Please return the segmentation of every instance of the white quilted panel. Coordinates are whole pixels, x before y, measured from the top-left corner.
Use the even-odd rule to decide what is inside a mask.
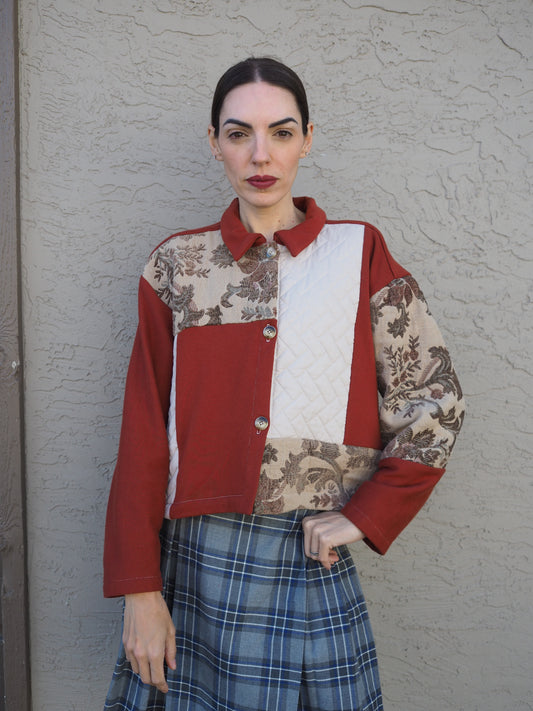
[[[166,495],[166,503],[165,514],[168,519],[170,507],[174,501],[175,497],[178,472],[179,462],[179,455],[176,430],[176,388],[177,336],[174,336],[174,343],[173,370],[167,429],[168,434],[169,452],[169,478]]]
[[[294,259],[285,248],[280,251],[280,284],[279,323],[275,367],[272,390],[270,438],[283,437],[307,438],[339,443],[343,442],[354,339],[354,332],[359,296],[364,226],[348,224],[326,225],[315,242]]]

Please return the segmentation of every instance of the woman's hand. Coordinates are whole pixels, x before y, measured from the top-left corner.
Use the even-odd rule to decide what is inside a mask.
[[[319,562],[328,570],[339,560],[339,555],[332,549],[338,546],[355,542],[363,539],[366,535],[340,512],[331,511],[305,517],[302,521],[304,536],[304,545],[305,555]]]
[[[152,684],[164,693],[168,693],[168,686],[164,674],[164,659],[170,669],[176,669],[176,652],[175,629],[167,606],[160,592],[148,592],[125,595],[125,602],[123,642],[127,658],[131,665],[134,672],[140,675],[142,682]]]

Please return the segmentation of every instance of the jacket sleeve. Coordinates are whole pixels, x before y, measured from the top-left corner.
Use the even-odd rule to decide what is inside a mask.
[[[343,509],[343,513],[365,533],[366,543],[383,555],[392,542],[422,507],[443,473],[464,417],[464,402],[460,386],[442,337],[415,279],[408,275],[392,281],[371,297],[370,306],[378,385],[381,397],[380,424],[384,446],[378,468],[373,477],[359,487]]]
[[[139,321],[127,377],[119,451],[108,503],[104,550],[104,595],[108,597],[161,589],[159,532],[163,521],[169,462],[169,453],[166,427],[169,407],[173,356],[172,311],[143,276],[139,286]]]

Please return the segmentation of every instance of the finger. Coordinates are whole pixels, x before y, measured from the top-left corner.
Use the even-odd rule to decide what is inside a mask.
[[[335,550],[330,550],[329,555],[329,559],[332,564],[339,562],[340,558],[338,554]]]
[[[326,560],[321,559],[319,561],[327,570],[331,570],[332,567],[340,560],[339,556],[333,549],[329,549]]]
[[[126,657],[129,662],[133,672],[138,675],[140,675],[139,672],[139,666],[135,658],[130,656],[126,656]]]
[[[308,557],[309,557],[315,560],[319,560],[320,550],[320,544],[318,536],[313,532],[309,538],[309,550]]]
[[[312,548],[312,535],[314,526],[313,525],[312,517],[307,517],[302,520],[302,527],[304,535],[304,552],[306,556],[311,558],[315,557],[311,554],[311,550],[316,551],[319,550]]]
[[[331,541],[325,531],[322,532],[321,536],[320,534],[318,552],[319,550],[318,560],[327,570],[331,570],[332,561],[330,558],[330,553],[332,552],[333,548]]]
[[[319,556],[320,546],[319,540],[313,527],[310,533],[309,538],[309,556],[316,559]]]
[[[331,566],[331,562],[329,556],[329,552],[330,550],[328,545],[325,549],[322,547],[319,553],[317,560],[322,566],[328,570],[330,570]]]
[[[156,678],[152,678],[151,684],[155,687],[161,692],[165,694],[168,693],[169,689],[168,685],[165,678],[161,680],[157,676]]]
[[[303,540],[304,544],[304,552],[306,556],[310,555],[309,527],[309,519],[305,517],[302,521]]]
[[[333,548],[330,537],[328,535],[328,527],[325,523],[324,518],[319,515],[313,515],[302,520],[302,525],[304,532],[304,551],[306,556],[320,563],[329,570],[334,563],[338,562],[339,558],[337,554],[333,552]]]
[[[151,666],[151,678],[150,683],[163,693],[167,693],[169,688],[164,674],[164,670],[162,660],[159,660]]]
[[[165,658],[167,665],[170,669],[175,670],[176,668],[176,643],[175,630],[173,627],[169,632],[167,636],[166,644],[165,649]]]
[[[136,673],[140,676],[143,683],[148,684],[152,684],[152,679],[150,665],[146,657],[141,658],[137,657],[137,662],[138,670]]]
[[[164,693],[168,692],[168,687],[165,676],[163,661],[163,648],[157,649],[150,649],[143,657],[142,661],[138,660],[140,665],[141,677],[143,683],[152,685]]]
[[[125,651],[125,655],[132,669],[135,674],[139,674],[139,666],[133,650],[129,644],[127,640],[123,640],[124,647]]]

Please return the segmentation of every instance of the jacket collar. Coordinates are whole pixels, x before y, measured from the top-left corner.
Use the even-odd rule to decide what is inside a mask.
[[[274,234],[274,240],[288,248],[294,258],[315,240],[326,222],[326,214],[316,203],[312,198],[302,197],[293,199],[295,206],[305,213],[305,221],[289,230],[281,230]],[[258,233],[249,233],[240,220],[238,198],[236,198],[224,213],[221,220],[220,227],[223,240],[237,262],[249,249],[252,245],[266,243],[266,238]]]

